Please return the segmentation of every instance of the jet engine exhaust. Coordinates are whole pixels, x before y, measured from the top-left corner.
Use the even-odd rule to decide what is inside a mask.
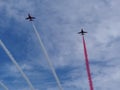
[[[0,85],[6,90],[9,90],[6,85],[1,82],[0,81]]]
[[[52,64],[52,62],[51,62],[45,47],[41,39],[40,35],[37,30],[33,22],[32,21],[32,25],[35,33],[39,41],[40,46],[41,46],[44,53],[47,61],[50,67],[54,77],[58,85],[59,89],[59,90],[63,90],[59,79]]]
[[[84,50],[85,59],[87,72],[89,84],[90,90],[94,90],[93,88],[92,77],[91,79],[90,68],[88,58],[87,52],[86,45],[84,37],[84,35],[82,35],[83,44]]]
[[[28,78],[22,70],[18,64],[15,59],[10,52],[6,47],[2,41],[0,39],[0,44],[6,53],[9,57],[10,59],[19,71],[28,84],[31,90],[35,90],[32,84]]]

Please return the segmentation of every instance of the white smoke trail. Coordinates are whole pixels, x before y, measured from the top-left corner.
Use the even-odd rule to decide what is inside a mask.
[[[5,51],[6,53],[9,57],[11,61],[12,61],[19,71],[28,84],[29,85],[31,90],[35,90],[32,84],[28,78],[22,70],[12,55],[9,51],[1,40],[0,39],[0,44]]]
[[[6,90],[8,90],[7,86],[1,82],[0,81],[0,85]]]
[[[36,34],[39,41],[40,45],[41,46],[46,57],[46,59],[50,67],[54,77],[58,85],[59,89],[59,90],[63,90],[59,79],[52,64],[49,57],[47,52],[41,39],[40,35],[37,30],[33,22],[32,23],[33,28],[35,32],[35,34]]]

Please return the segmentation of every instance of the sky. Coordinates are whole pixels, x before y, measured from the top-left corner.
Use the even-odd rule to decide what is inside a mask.
[[[78,35],[77,32],[79,32],[81,28],[88,32],[85,36],[87,46],[88,54],[90,65],[92,78],[93,82],[94,90],[119,90],[120,86],[120,57],[119,53],[120,45],[120,13],[119,9],[120,1],[118,0],[18,0],[0,0],[0,38],[11,53],[24,72],[31,82],[36,90],[58,90],[57,84],[53,76],[49,66],[47,62],[46,63],[46,58],[39,44],[38,39],[35,34],[31,22],[25,20],[28,14],[28,13],[37,18],[34,20],[34,24],[38,31],[40,35],[48,54],[50,59],[57,74],[61,83],[63,90],[89,90],[89,87],[86,70],[83,50],[82,39],[81,35]],[[7,86],[9,90],[30,90],[30,88],[25,80],[20,73],[16,67],[11,61],[7,54],[6,54],[4,50],[0,45],[0,80],[3,84]],[[4,88],[0,85],[0,90],[4,90]]]

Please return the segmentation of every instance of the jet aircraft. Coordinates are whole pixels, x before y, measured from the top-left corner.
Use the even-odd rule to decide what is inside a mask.
[[[32,17],[29,13],[28,16],[26,19],[26,20],[33,21],[34,18],[35,20],[35,17]]]
[[[80,32],[77,33],[83,35],[88,32],[83,31],[83,27]]]

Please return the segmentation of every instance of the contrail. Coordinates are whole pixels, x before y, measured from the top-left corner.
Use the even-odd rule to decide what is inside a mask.
[[[9,90],[6,85],[1,82],[0,81],[0,85],[6,90]]]
[[[82,35],[83,42],[84,52],[85,56],[86,66],[88,78],[90,90],[94,90],[92,80],[90,72],[90,68],[88,58],[87,52],[86,45],[84,37],[84,35]]]
[[[44,46],[44,45],[41,39],[40,35],[37,30],[33,22],[32,23],[33,28],[35,32],[35,34],[36,34],[39,41],[40,46],[41,46],[46,57],[46,59],[50,67],[54,77],[55,78],[59,88],[59,90],[63,90],[59,79],[52,64],[49,57],[45,47]]]
[[[14,58],[10,52],[6,47],[2,41],[0,39],[0,44],[5,51],[7,55],[8,55],[10,59],[15,65],[21,74],[28,84],[31,90],[35,90],[32,84],[28,78],[22,70]]]

